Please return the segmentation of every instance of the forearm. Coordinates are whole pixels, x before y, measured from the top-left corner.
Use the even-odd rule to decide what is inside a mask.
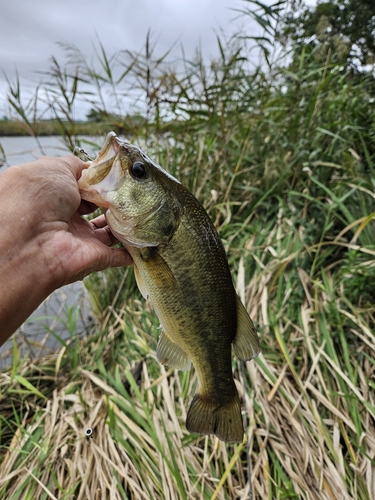
[[[21,249],[12,248],[11,244],[6,247],[2,246],[2,253],[0,257],[0,267],[1,271],[0,288],[0,346],[4,343],[30,315],[53,290],[48,278],[40,262],[39,248],[34,241],[28,243]]]
[[[0,309],[0,345],[4,343],[7,339],[28,317],[31,313],[49,294],[53,289],[45,272],[43,264],[43,254],[41,250],[38,235],[33,234],[35,230],[34,215],[30,213],[30,205],[27,198],[28,182],[23,189],[18,186],[17,171],[10,170],[1,174],[0,179]]]

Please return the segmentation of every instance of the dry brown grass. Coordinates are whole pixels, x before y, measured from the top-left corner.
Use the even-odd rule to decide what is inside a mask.
[[[66,372],[72,354],[64,348],[58,356],[41,359],[37,366],[25,366],[16,378],[7,373],[1,374],[3,416],[11,420],[16,413],[23,416],[2,444],[7,448],[0,466],[0,493],[8,499],[46,498],[71,499],[181,499],[248,499],[250,491],[246,444],[227,445],[214,438],[189,435],[184,427],[187,405],[196,384],[196,376],[166,370],[157,364],[149,333],[153,326],[152,316],[137,301],[122,309],[115,308],[106,320],[111,326],[107,337],[85,340],[78,346],[80,363],[74,373]],[[369,382],[375,380],[375,341],[360,312],[354,318],[352,332],[359,342],[353,343],[363,354],[356,367],[357,376],[348,373],[342,363],[330,349],[323,309],[327,291],[313,285],[302,272],[300,277],[306,290],[306,298],[300,308],[301,326],[288,324],[280,310],[277,323],[273,321],[273,304],[269,297],[275,266],[271,263],[245,288],[241,265],[238,275],[237,285],[255,321],[261,326],[264,351],[255,362],[248,362],[245,367],[246,389],[244,394],[239,363],[235,368],[238,389],[243,397],[249,424],[247,435],[251,465],[251,481],[254,499],[277,498],[301,498],[311,500],[375,499],[375,456],[374,393]],[[138,383],[129,370],[137,358],[144,358]],[[47,397],[44,401],[24,385],[22,376]],[[112,364],[113,346],[117,346],[117,359]],[[98,348],[102,350],[100,367],[96,357]],[[87,438],[84,431],[92,428],[93,438]],[[345,316],[348,311],[338,311]],[[128,340],[123,340],[124,330]]]

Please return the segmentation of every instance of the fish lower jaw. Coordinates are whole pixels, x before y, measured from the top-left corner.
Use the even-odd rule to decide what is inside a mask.
[[[120,242],[124,245],[127,250],[131,250],[132,247],[139,248],[155,247],[159,246],[160,242],[158,241],[146,241],[137,239],[132,236],[132,234],[134,227],[134,223],[132,224],[128,222],[128,226],[124,232],[125,226],[124,221],[118,222],[110,208],[106,213],[106,217],[109,225],[112,232]],[[116,229],[116,227],[120,227],[121,231]]]
[[[150,247],[157,247],[159,243],[155,242],[147,242],[141,241],[134,239],[129,235],[117,232],[110,224],[111,231],[130,253],[132,252],[132,248],[136,248],[140,249]]]
[[[83,200],[93,203],[105,209],[109,209],[109,204],[104,201],[102,195],[96,191],[88,189],[82,188],[79,185],[80,189],[80,195]]]

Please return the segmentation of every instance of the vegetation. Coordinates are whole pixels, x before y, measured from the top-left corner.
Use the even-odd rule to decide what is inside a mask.
[[[98,112],[111,107],[103,96],[109,88],[116,112],[107,130],[120,121],[121,95],[131,96],[144,103],[145,125],[134,130],[132,139],[194,192],[209,212],[225,244],[237,289],[259,331],[263,354],[244,365],[233,359],[233,368],[243,400],[247,424],[247,444],[225,445],[214,438],[188,434],[184,427],[187,407],[197,385],[196,374],[167,371],[155,361],[158,319],[136,292],[132,270],[109,270],[86,280],[97,321],[91,335],[80,341],[71,320],[72,337],[57,354],[32,363],[19,361],[19,347],[14,343],[12,370],[1,374],[1,429],[0,496],[8,498],[55,498],[182,499],[370,499],[375,497],[375,340],[374,336],[375,220],[375,127],[371,77],[358,75],[339,64],[333,48],[322,61],[303,41],[295,41],[289,59],[274,58],[269,43],[281,4],[262,9],[258,1],[245,4],[267,31],[261,42],[270,65],[250,69],[247,49],[254,41],[238,34],[228,40],[218,39],[220,57],[206,65],[200,53],[178,72],[153,50],[148,38],[144,53],[109,55],[103,49],[95,67],[89,67],[81,53],[68,51],[67,65],[51,77],[47,91],[55,91],[54,111],[57,119],[69,117],[75,99],[86,97],[90,83],[93,106]],[[77,144],[73,119],[63,128],[67,144]],[[92,428],[93,438],[84,436],[87,428]],[[81,81],[85,83],[85,94],[79,92]]]
[[[23,121],[9,120],[0,120],[0,137],[5,136],[30,136],[30,129]],[[34,123],[36,136],[45,136],[60,135],[61,129],[58,122],[51,120],[41,120]],[[97,135],[104,134],[107,126],[106,124],[102,124],[83,122],[76,122],[76,133],[80,135]]]
[[[329,48],[334,52],[333,56],[336,62],[350,67],[354,72],[364,71],[367,65],[373,70],[375,61],[375,4],[370,0],[334,0],[326,1],[318,0],[317,6],[303,6],[297,11],[293,8],[283,16],[279,32],[287,39],[313,47],[319,45],[322,56]]]
[[[73,125],[68,122],[53,120],[41,120],[33,122],[32,127],[28,124],[19,120],[0,120],[0,137],[9,136],[26,136],[33,135],[40,137],[54,135],[60,135],[64,129],[69,129]],[[75,135],[80,136],[92,136],[105,135],[109,126],[118,134],[127,134],[131,135],[136,128],[143,125],[144,119],[141,121],[138,116],[133,117],[131,116],[125,119],[125,123],[118,124],[114,123],[114,120],[103,117],[99,120],[75,121],[73,130]]]

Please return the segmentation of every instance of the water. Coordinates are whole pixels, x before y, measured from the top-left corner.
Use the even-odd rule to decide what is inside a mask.
[[[44,155],[57,156],[61,156],[71,153],[60,136],[39,137],[40,148],[35,138],[26,136],[24,137],[0,137],[0,143],[6,155],[6,162],[2,165],[0,165],[0,172],[9,166],[31,161],[32,161]],[[88,137],[86,138],[82,138],[99,145],[103,143],[103,137]],[[87,147],[87,152],[94,153],[89,144]]]
[[[66,286],[55,292],[39,307],[21,327],[14,336],[5,343],[0,349],[0,370],[8,367],[12,359],[10,354],[14,340],[17,344],[23,357],[34,359],[41,355],[54,351],[62,345],[50,331],[65,340],[73,335],[85,335],[89,332],[91,320],[90,315],[88,297],[84,287],[81,282],[73,284]],[[42,151],[33,137],[0,137],[0,143],[6,155],[6,161],[0,167],[0,172],[10,166],[35,160],[44,154],[54,156],[62,156],[70,153],[61,138],[53,136],[39,138],[42,147]],[[90,138],[93,143],[96,139]],[[98,138],[99,143],[103,138]]]

